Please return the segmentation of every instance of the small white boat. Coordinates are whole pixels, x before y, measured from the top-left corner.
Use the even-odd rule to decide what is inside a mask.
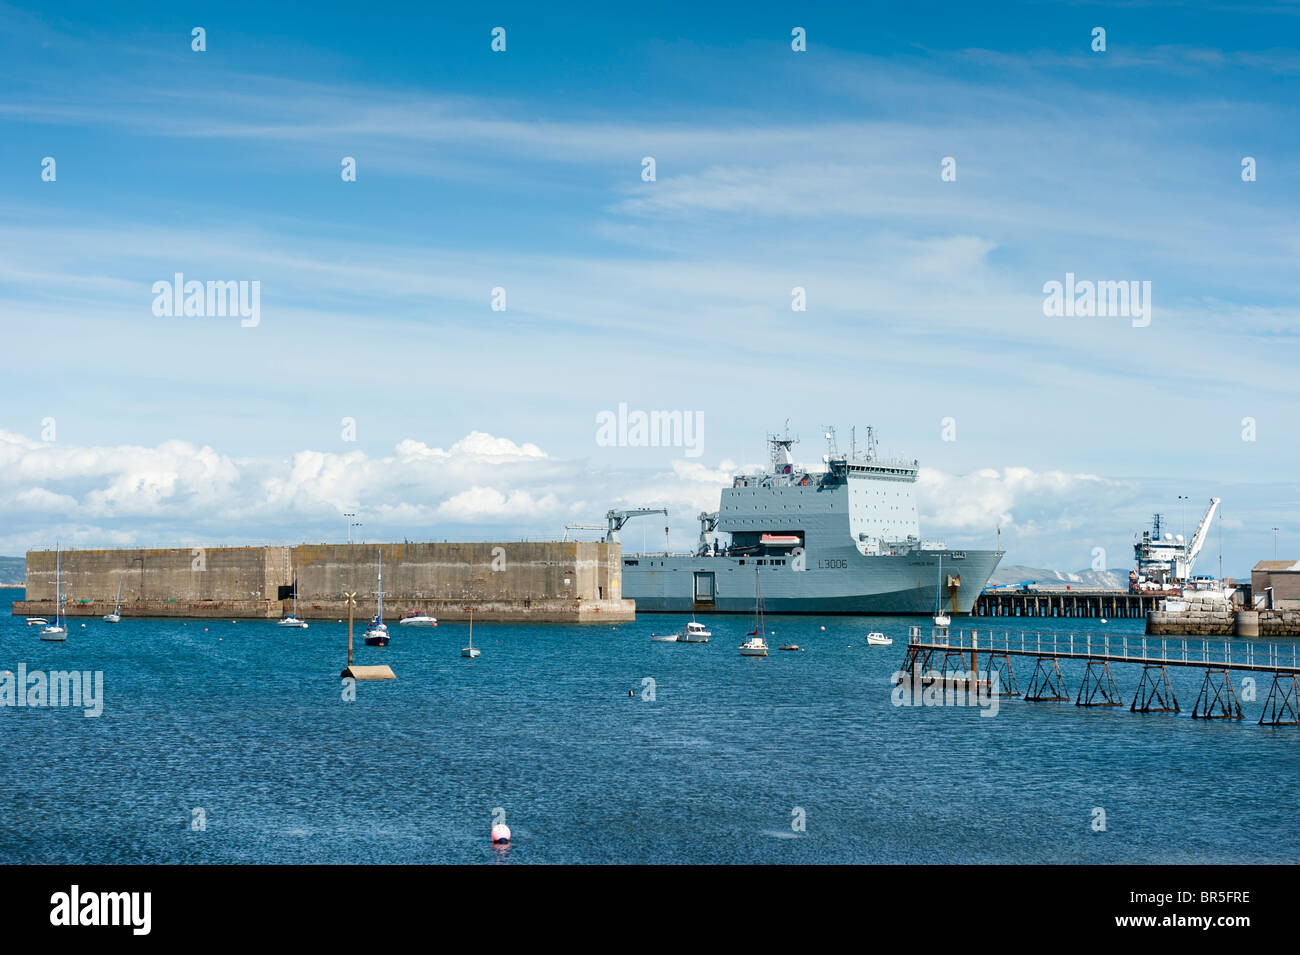
[[[414,626],[437,627],[438,625],[436,618],[429,616],[426,612],[420,611],[410,611],[398,620],[398,624],[406,626]]]
[[[938,569],[936,587],[935,614],[933,620],[936,627],[942,628],[946,628],[950,625],[951,621],[950,617],[944,612],[941,605],[942,583],[942,552],[938,559]]]
[[[294,587],[294,612],[278,621],[277,625],[281,627],[306,629],[309,625],[297,616],[298,602],[297,598],[296,577],[295,572]]]
[[[878,646],[887,646],[892,645],[892,639],[879,632],[872,632],[867,635],[866,639],[867,645]]]
[[[675,635],[677,642],[686,643],[708,643],[712,633],[702,624],[693,620]]]
[[[651,638],[651,642],[678,642],[678,633],[664,634],[658,634],[652,633]]]
[[[382,557],[382,552],[380,550],[378,560],[378,579],[377,614],[372,619],[369,627],[364,636],[365,645],[385,647],[389,645],[390,637],[387,627],[383,620]]]
[[[761,582],[758,570],[756,566],[756,629],[747,635],[751,638],[741,644],[738,649],[741,655],[755,657],[768,657],[768,648],[764,636],[764,625],[761,595]]]
[[[480,650],[473,647],[472,640],[472,611],[471,609],[469,623],[469,645],[461,650],[462,657],[472,659],[480,656]]]
[[[56,549],[56,618],[54,624],[48,624],[41,629],[40,636],[41,641],[56,642],[65,642],[67,638],[66,617],[61,586],[61,553]]]
[[[119,623],[121,619],[120,611],[121,607],[121,599],[122,583],[119,579],[119,592],[115,611],[109,614],[104,616],[103,621],[113,623]]]
[[[43,617],[27,617],[26,622],[28,626],[38,625],[43,626],[48,625],[48,620]]]

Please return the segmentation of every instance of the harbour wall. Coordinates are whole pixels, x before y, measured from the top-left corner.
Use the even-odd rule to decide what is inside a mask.
[[[61,554],[65,605],[68,616],[102,616],[115,608],[120,583],[123,616],[275,618],[292,611],[295,580],[298,593],[298,614],[305,619],[338,619],[347,616],[346,593],[356,593],[357,616],[366,619],[375,613],[379,554],[383,557],[385,617],[391,620],[410,610],[424,610],[443,620],[467,619],[471,613],[481,620],[560,622],[628,621],[635,618],[635,603],[621,596],[621,545],[601,542],[499,542],[485,543],[318,544],[301,546],[67,551]],[[34,550],[26,555],[27,598],[12,605],[15,615],[53,615],[56,601],[55,552]]]
[[[1300,610],[1267,610],[1253,611],[1236,608],[1226,609],[1202,610],[1191,609],[1180,611],[1153,610],[1147,615],[1146,630],[1147,635],[1221,637],[1300,637]]]

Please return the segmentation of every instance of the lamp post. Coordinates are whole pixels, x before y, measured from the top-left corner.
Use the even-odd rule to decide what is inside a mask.
[[[353,664],[353,624],[356,592],[344,593],[348,603],[348,668],[350,669]]]
[[[355,513],[349,512],[345,512],[343,515],[347,521],[347,529],[348,543],[351,544],[351,519],[355,517]]]

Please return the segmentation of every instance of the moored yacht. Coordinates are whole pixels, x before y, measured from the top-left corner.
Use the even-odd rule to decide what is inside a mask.
[[[67,638],[66,616],[61,583],[61,554],[56,550],[56,618],[54,624],[48,624],[40,630],[40,639],[49,642],[64,642]]]
[[[119,623],[121,620],[121,606],[122,584],[119,579],[119,591],[115,610],[111,613],[104,616],[103,621],[113,623]]]
[[[364,637],[367,646],[388,646],[390,638],[387,626],[383,621],[382,555],[382,550],[379,554],[378,569],[378,580],[377,613],[372,619]]]
[[[763,606],[761,591],[761,583],[758,579],[759,572],[756,566],[755,570],[756,582],[756,628],[747,636],[751,637],[738,648],[741,655],[759,657],[768,657],[768,647],[765,640],[764,631]]]
[[[413,610],[408,612],[398,621],[399,625],[412,626],[437,627],[438,623],[436,618],[429,615],[426,612]]]
[[[309,625],[297,616],[298,606],[296,576],[295,572],[294,587],[294,609],[291,614],[278,621],[278,626],[282,627],[307,629]]]

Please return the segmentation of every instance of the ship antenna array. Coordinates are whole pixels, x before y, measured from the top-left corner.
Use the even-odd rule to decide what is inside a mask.
[[[828,451],[829,458],[838,458],[839,456],[835,428],[832,426],[825,426],[825,437],[827,441]]]

